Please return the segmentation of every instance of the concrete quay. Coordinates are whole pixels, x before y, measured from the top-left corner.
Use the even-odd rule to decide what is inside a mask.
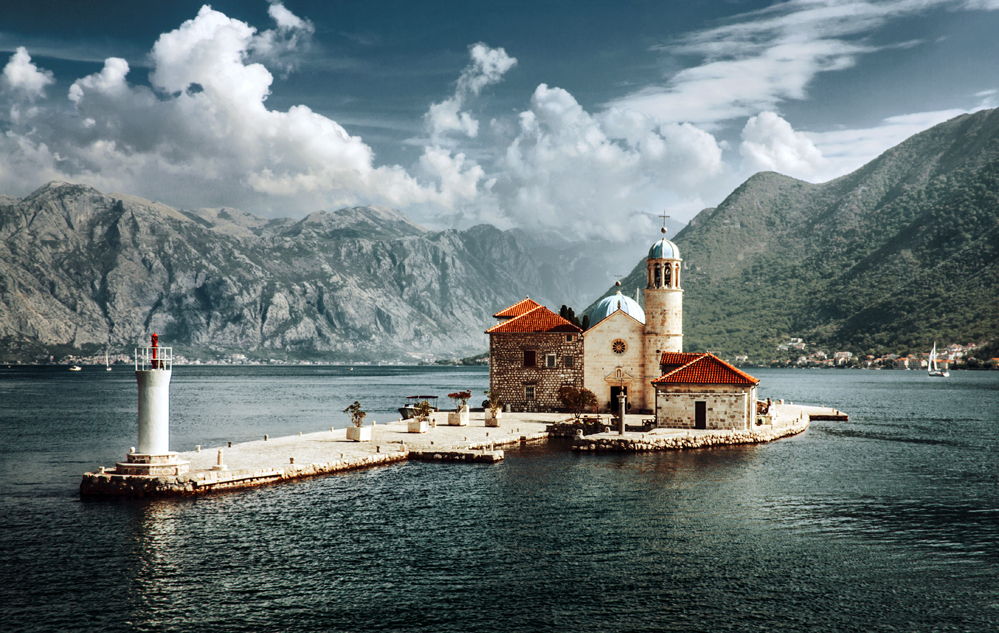
[[[291,480],[392,464],[409,460],[454,463],[496,463],[504,458],[504,449],[549,439],[548,425],[566,420],[567,414],[549,413],[504,413],[499,427],[487,427],[482,412],[471,413],[468,426],[448,426],[446,411],[433,414],[435,425],[426,433],[410,433],[406,422],[370,425],[373,439],[363,442],[347,441],[345,428],[257,440],[179,453],[177,460],[188,463],[189,471],[179,475],[129,475],[108,467],[84,474],[81,484],[81,497],[137,497],[184,496],[248,488]],[[615,431],[578,438],[573,443],[573,450],[625,452],[679,450],[725,445],[768,442],[804,431],[813,419],[846,419],[846,415],[830,408],[773,404],[767,424],[748,430],[653,429],[645,433],[631,432],[620,435]],[[650,416],[628,414],[625,421],[629,425],[639,425]],[[610,422],[610,416],[604,414],[604,422]]]
[[[84,474],[81,484],[81,497],[102,497],[182,496],[255,487],[289,480],[386,465],[408,460],[477,463],[494,463],[504,459],[502,449],[547,439],[546,426],[553,421],[564,419],[565,415],[544,413],[514,414],[504,413],[499,427],[486,427],[483,413],[471,413],[468,426],[447,426],[447,411],[432,414],[435,425],[426,433],[410,433],[406,422],[370,425],[373,439],[363,442],[346,440],[346,429],[342,428],[282,437],[274,437],[222,446],[207,447],[177,454],[179,461],[188,463],[189,471],[183,474],[150,476],[121,474],[114,468],[104,468]],[[219,467],[219,451],[223,466]]]

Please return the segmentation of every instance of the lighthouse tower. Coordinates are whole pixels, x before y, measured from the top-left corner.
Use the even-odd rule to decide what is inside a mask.
[[[645,291],[645,313],[644,348],[645,376],[651,380],[660,376],[660,361],[662,352],[682,352],[682,289],[680,285],[681,263],[680,253],[676,245],[665,238],[666,229],[662,228],[664,237],[651,246],[647,258],[647,285]],[[655,390],[647,388],[644,409],[655,410]]]
[[[127,456],[126,463],[117,463],[116,472],[120,474],[157,476],[182,474],[188,471],[189,463],[178,461],[178,454],[169,450],[169,389],[172,372],[172,347],[159,347],[157,334],[153,333],[150,347],[135,349],[135,371],[138,389],[138,449],[133,448]]]

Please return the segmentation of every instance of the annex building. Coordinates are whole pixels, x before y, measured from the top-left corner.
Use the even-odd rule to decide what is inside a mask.
[[[648,249],[644,311],[639,303],[619,291],[601,300],[591,313],[591,327],[585,331],[528,298],[493,315],[501,322],[486,331],[490,338],[490,389],[499,392],[503,402],[515,411],[551,411],[561,406],[556,393],[563,386],[584,387],[596,394],[599,411],[617,411],[619,394],[625,394],[628,412],[655,414],[657,426],[683,428],[749,428],[755,415],[757,380],[713,355],[682,352],[682,260],[677,246],[665,237]]]

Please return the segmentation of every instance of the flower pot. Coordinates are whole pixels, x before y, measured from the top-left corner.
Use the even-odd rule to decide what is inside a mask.
[[[372,434],[372,427],[368,426],[359,427],[355,426],[351,426],[347,428],[347,439],[355,441],[370,441]]]
[[[452,412],[448,413],[448,425],[453,426],[468,426],[469,414],[466,406],[462,412]]]
[[[424,433],[428,432],[429,428],[429,424],[426,420],[422,420],[410,419],[408,422],[408,432],[413,433]]]
[[[495,415],[492,414],[488,411],[486,411],[485,422],[485,427],[500,427],[499,421],[501,416],[501,412],[497,411]]]

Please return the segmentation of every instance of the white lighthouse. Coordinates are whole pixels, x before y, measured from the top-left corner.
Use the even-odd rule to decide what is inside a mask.
[[[128,452],[126,463],[118,463],[116,470],[118,474],[157,476],[182,474],[188,471],[188,462],[178,461],[178,454],[169,450],[169,389],[172,372],[172,347],[159,347],[157,334],[153,334],[150,347],[135,349],[135,369],[138,391],[138,448]]]

